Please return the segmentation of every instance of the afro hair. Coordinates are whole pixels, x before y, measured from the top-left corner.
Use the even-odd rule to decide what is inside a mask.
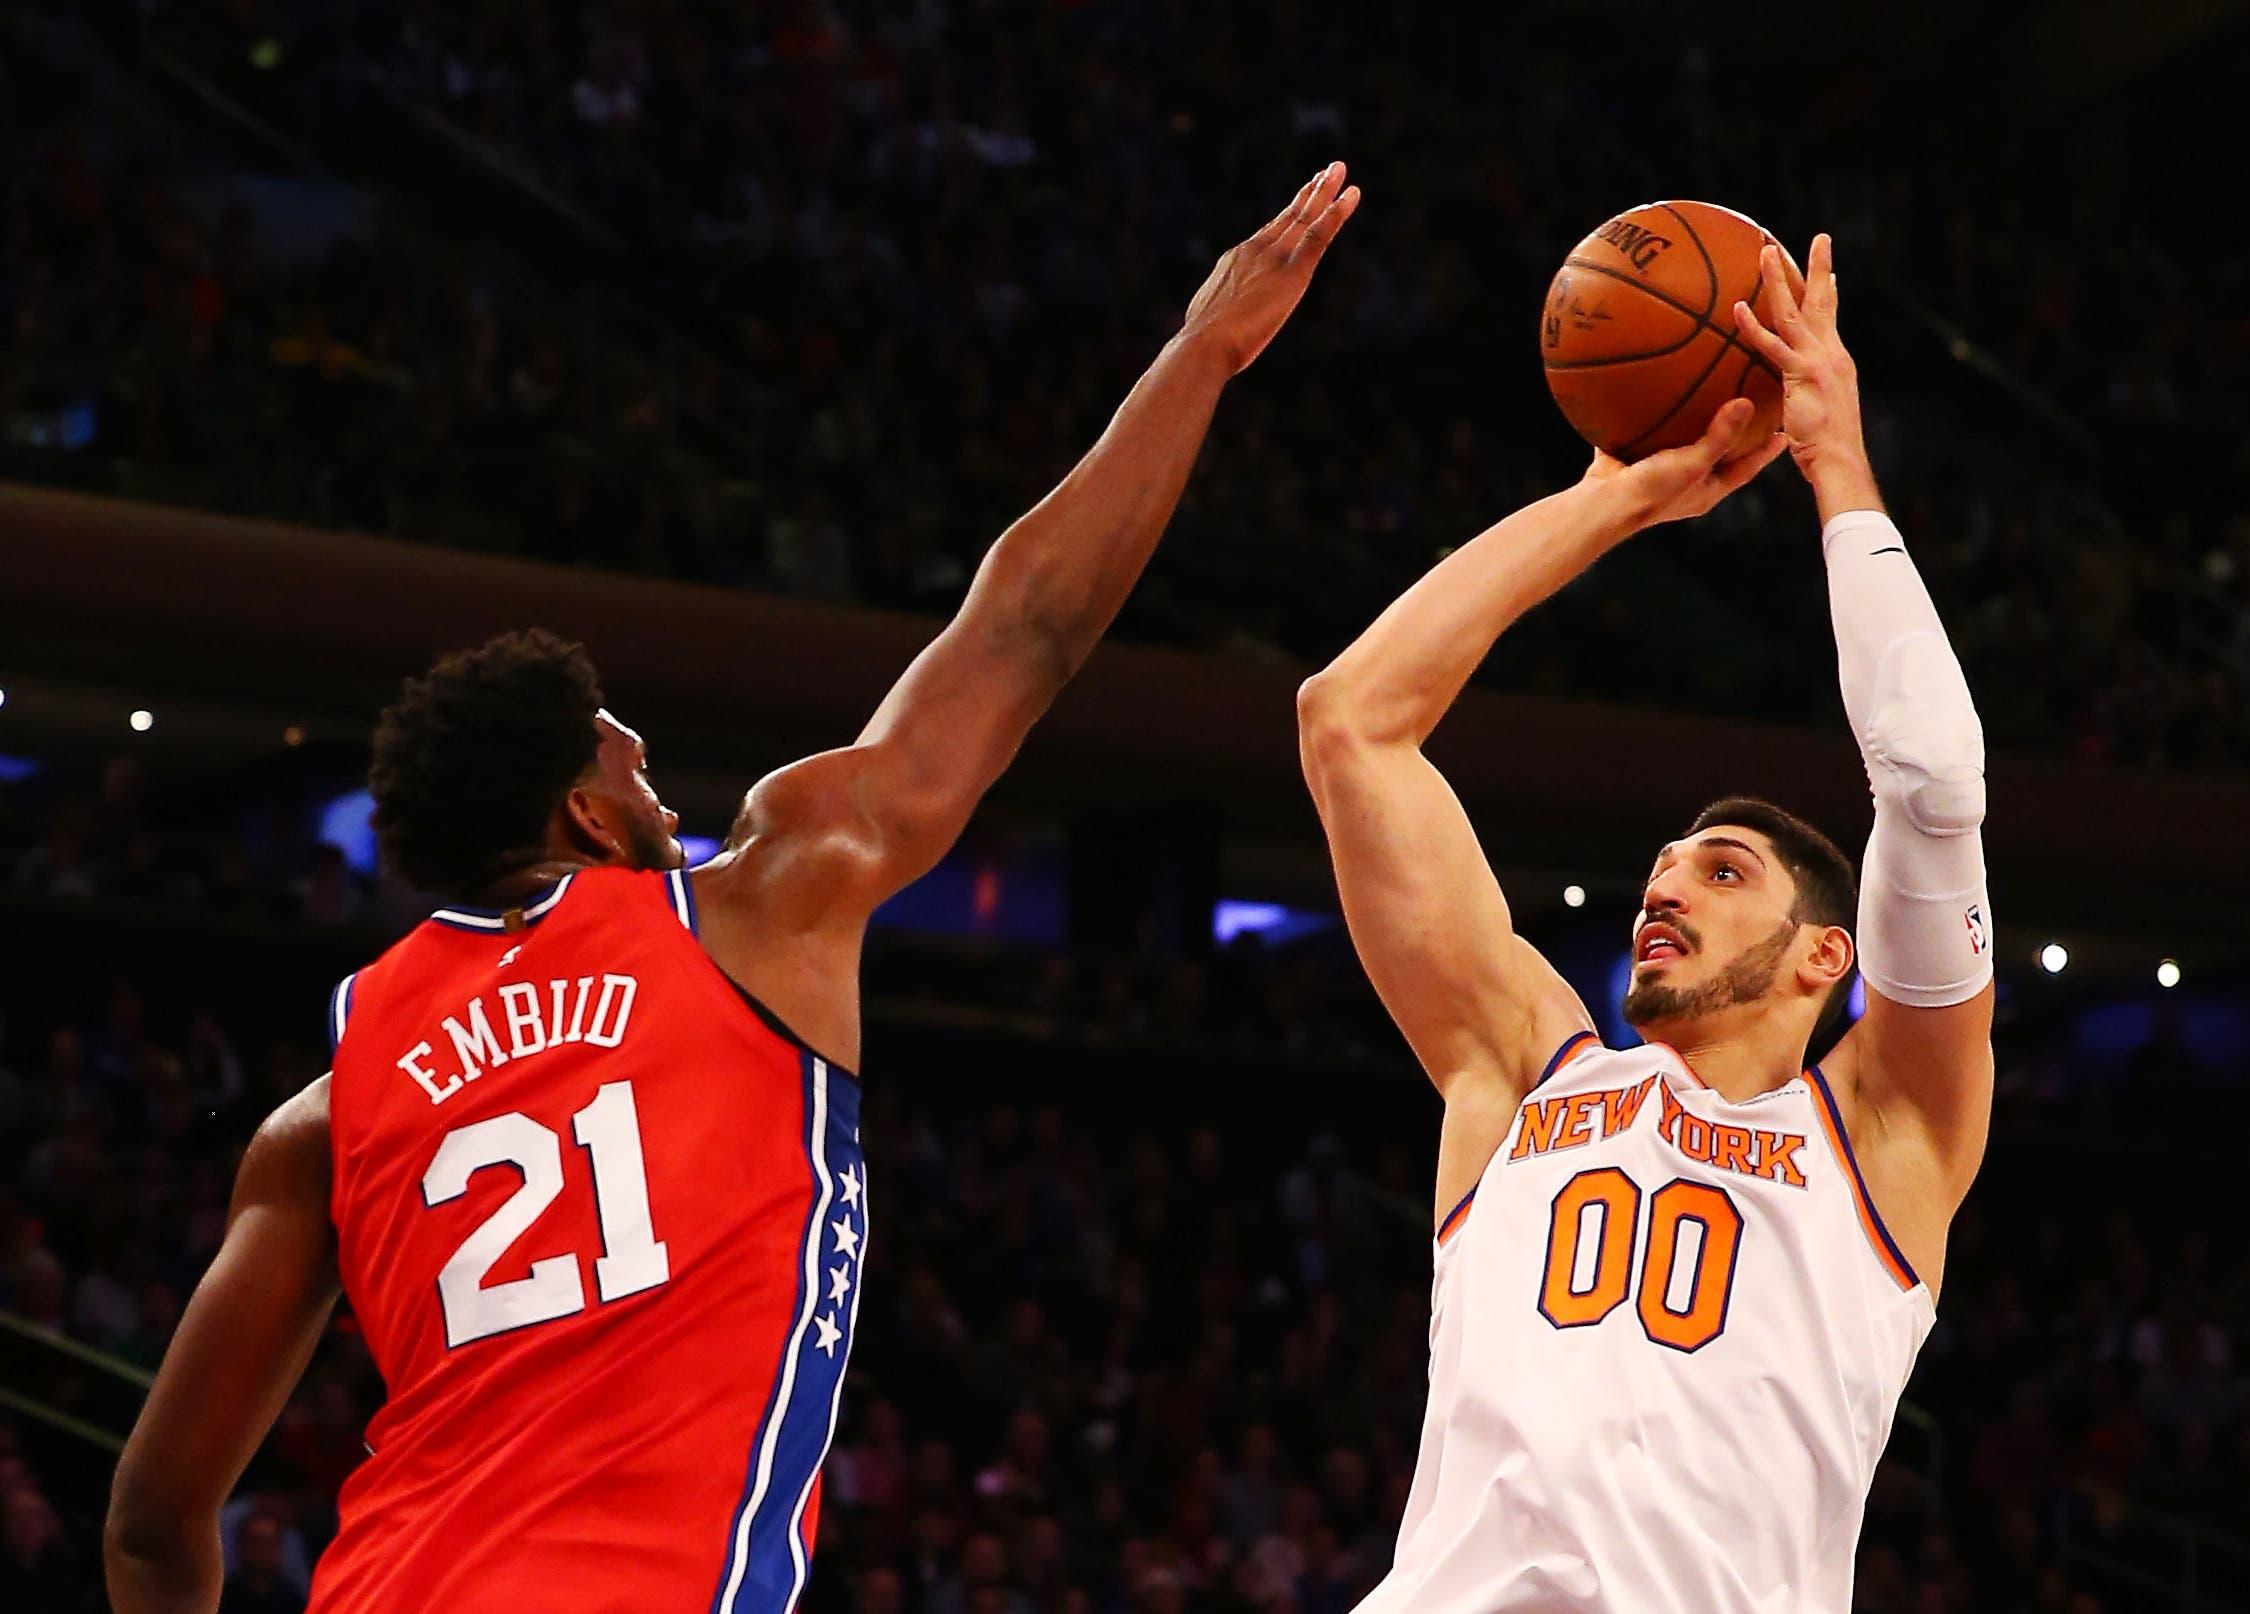
[[[420,890],[459,899],[503,873],[513,854],[536,855],[553,809],[595,763],[598,741],[595,719],[604,702],[598,674],[585,649],[542,629],[503,634],[474,649],[447,654],[405,688],[376,724],[369,783],[374,802],[373,821],[385,859],[398,875]]]

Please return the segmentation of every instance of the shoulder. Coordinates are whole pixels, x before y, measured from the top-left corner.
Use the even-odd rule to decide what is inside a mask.
[[[886,845],[879,809],[855,747],[808,757],[763,777],[744,798],[721,852],[691,874],[697,902],[758,909],[764,918],[787,925],[872,906],[871,897],[886,865]]]
[[[330,1120],[331,1076],[326,1073],[272,1111],[248,1141],[237,1178],[236,1204],[283,1202],[316,1204],[325,1217],[332,1171]]]
[[[272,1111],[252,1138],[254,1148],[262,1141],[277,1147],[301,1147],[309,1138],[325,1142],[329,1125],[332,1076],[326,1072]]]

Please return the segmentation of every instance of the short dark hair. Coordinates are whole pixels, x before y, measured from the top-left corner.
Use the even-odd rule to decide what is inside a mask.
[[[566,791],[594,765],[599,742],[594,720],[604,701],[597,671],[584,648],[539,628],[503,634],[473,649],[447,654],[419,678],[410,679],[376,724],[369,783],[375,806],[372,819],[384,857],[399,876],[420,890],[459,897],[504,873],[511,853],[537,853],[550,815]]]
[[[1731,796],[1711,803],[1698,814],[1686,833],[1692,835],[1722,824],[1751,828],[1766,836],[1792,878],[1797,893],[1790,914],[1795,923],[1850,928],[1856,916],[1856,873],[1853,864],[1827,836],[1804,820],[1768,800],[1749,796]],[[1854,970],[1837,982],[1823,1005],[1810,1042],[1813,1049],[1823,1051],[1840,1027],[1848,1002]]]

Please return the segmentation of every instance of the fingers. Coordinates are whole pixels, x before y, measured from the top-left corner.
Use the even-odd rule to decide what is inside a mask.
[[[1327,247],[1358,207],[1362,194],[1359,187],[1351,186],[1346,188],[1306,227],[1289,259],[1293,263],[1301,260],[1316,263]]]
[[[1300,215],[1309,197],[1325,176],[1328,169],[1323,169],[1304,184],[1287,205],[1255,233],[1252,240],[1269,241],[1275,238]]]
[[[1747,398],[1736,397],[1717,409],[1703,434],[1694,442],[1654,453],[1635,463],[1650,468],[1655,479],[1676,489],[1694,485],[1701,480],[1732,451],[1740,433],[1755,409]]]
[[[1801,311],[1797,299],[1790,286],[1780,247],[1769,243],[1760,252],[1761,279],[1773,329],[1786,340],[1793,341],[1802,325]]]
[[[1347,168],[1342,161],[1329,163],[1301,195],[1301,200],[1279,234],[1277,244],[1285,259],[1296,253],[1307,230],[1325,215],[1346,188]]]
[[[1721,406],[1714,414],[1705,432],[1694,447],[1695,454],[1707,467],[1717,465],[1733,451],[1743,428],[1748,424],[1755,407],[1748,398],[1736,397]]]
[[[1722,463],[1716,470],[1714,479],[1722,491],[1722,497],[1734,493],[1754,479],[1788,448],[1787,435],[1776,430],[1762,446],[1731,461]]]
[[[1763,325],[1747,303],[1739,300],[1733,305],[1736,325],[1746,345],[1768,361],[1778,372],[1787,373],[1796,365],[1795,354],[1787,342]]]
[[[1815,236],[1809,252],[1805,302],[1805,311],[1832,327],[1836,308],[1836,282],[1833,265],[1833,240],[1826,232]]]

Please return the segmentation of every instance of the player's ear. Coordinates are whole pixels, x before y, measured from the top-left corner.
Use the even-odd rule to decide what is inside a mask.
[[[1849,974],[1856,958],[1856,951],[1850,932],[1842,926],[1830,925],[1817,928],[1811,950],[1801,967],[1812,985],[1822,993]]]
[[[616,862],[624,859],[627,842],[612,805],[586,780],[570,787],[557,814],[557,827],[568,851],[602,862]]]

